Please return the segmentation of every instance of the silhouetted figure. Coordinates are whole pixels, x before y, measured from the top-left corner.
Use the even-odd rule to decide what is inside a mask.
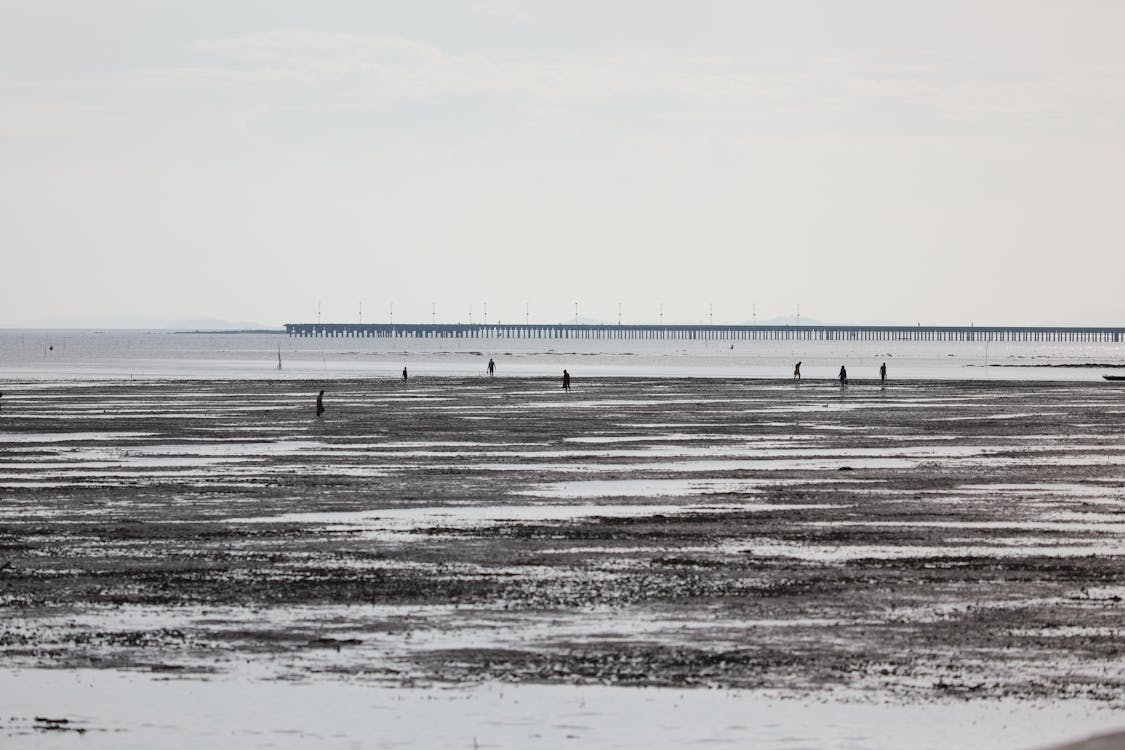
[[[323,396],[325,391],[321,390],[318,395],[316,401],[316,415],[319,419],[321,417],[325,410],[323,403]]]
[[[848,381],[846,367],[842,365],[840,369],[838,377],[841,384],[846,385]]]
[[[404,366],[402,373],[402,378],[405,382],[408,378],[408,374],[407,367]]]
[[[570,374],[564,368],[562,382],[562,386],[564,391],[569,392],[571,388],[571,379]]]
[[[794,369],[793,378],[795,380],[801,380],[801,375],[800,368],[802,363],[799,360],[795,365]]]
[[[486,368],[490,376],[494,376],[495,368],[495,362],[491,357]]]
[[[884,361],[881,365],[879,370],[880,374],[881,382],[885,383],[887,369]]]

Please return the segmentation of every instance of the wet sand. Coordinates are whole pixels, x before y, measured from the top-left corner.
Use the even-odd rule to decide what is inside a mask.
[[[410,381],[335,381],[325,395],[326,416],[313,416],[318,383],[305,381],[5,382],[0,427],[0,667],[135,670],[175,676],[250,674],[256,679],[360,680],[388,687],[514,683],[772,690],[813,697],[842,691],[876,700],[1017,699],[1125,705],[1125,661],[1122,657],[1125,536],[1125,391],[1118,384],[918,381],[891,384],[683,379],[577,381],[570,395],[546,379],[417,378]]]

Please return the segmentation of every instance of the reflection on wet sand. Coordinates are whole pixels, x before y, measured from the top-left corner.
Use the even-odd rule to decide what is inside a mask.
[[[68,667],[221,675],[248,668],[259,679],[358,680],[381,685],[535,683],[782,691],[789,696],[931,703],[949,698],[1048,700],[1078,707],[1080,723],[1125,700],[1125,667],[1119,657],[1125,525],[1116,391],[1096,384],[901,382],[888,392],[805,383],[798,389],[728,380],[608,380],[575,401],[560,400],[552,382],[513,378],[470,387],[453,378],[401,383],[336,381],[329,413],[315,421],[300,382],[145,383],[124,388],[46,383],[5,407],[0,455],[0,654],[7,668]]]

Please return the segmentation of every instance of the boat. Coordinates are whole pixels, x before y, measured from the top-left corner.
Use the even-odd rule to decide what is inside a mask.
[[[1102,377],[1106,380],[1111,381],[1125,381],[1125,375],[1103,375]]]

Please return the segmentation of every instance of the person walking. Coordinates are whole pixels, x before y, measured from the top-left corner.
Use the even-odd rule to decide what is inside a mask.
[[[571,377],[567,370],[564,368],[562,382],[562,386],[564,391],[569,392],[571,388]]]
[[[325,391],[321,390],[318,395],[316,401],[316,414],[317,418],[321,417],[325,410],[323,403],[323,396]]]
[[[879,369],[881,381],[883,383],[885,383],[887,370],[885,361],[883,362]]]
[[[488,363],[487,369],[489,376],[494,376],[495,368],[495,363],[491,357]]]
[[[838,377],[841,385],[847,385],[847,373],[846,368],[843,364],[840,369]]]
[[[402,371],[402,379],[405,381],[409,380],[408,379],[408,374],[407,367],[404,366],[403,370]]]
[[[801,375],[800,369],[802,363],[799,360],[794,367],[793,380],[801,380]]]

